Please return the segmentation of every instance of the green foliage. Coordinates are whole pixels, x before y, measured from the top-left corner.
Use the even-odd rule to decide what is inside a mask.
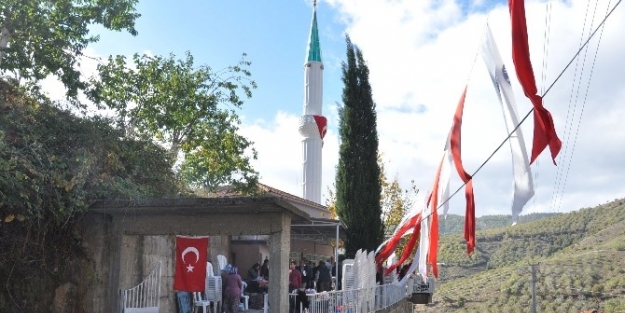
[[[401,188],[397,176],[393,181],[389,181],[386,175],[385,166],[382,154],[378,153],[378,164],[380,168],[380,179],[382,190],[381,198],[382,218],[385,231],[385,235],[391,235],[408,211],[414,205],[415,197],[419,191],[414,184],[414,180],[412,183],[411,190],[405,190]],[[405,242],[400,242],[400,243],[394,253],[399,257],[401,256],[405,247]]]
[[[169,152],[174,160],[181,154],[183,158],[180,167],[182,176],[190,185],[211,188],[224,184],[253,187],[259,177],[250,164],[250,158],[256,158],[256,153],[250,141],[238,134],[240,120],[234,109],[240,109],[243,104],[240,92],[246,97],[251,97],[251,90],[257,86],[250,78],[251,74],[247,68],[252,64],[243,58],[238,64],[219,71],[214,71],[208,66],[195,67],[192,56],[188,51],[184,60],[176,60],[173,54],[168,57],[153,57],[135,54],[130,65],[124,56],[110,57],[107,65],[99,65],[100,79],[92,81],[94,88],[88,93],[93,101],[117,112],[120,118],[119,125],[125,128],[129,127],[141,138],[153,138],[170,147]],[[251,151],[251,156],[245,153]]]
[[[56,288],[69,285],[69,299],[83,299],[90,288],[97,283],[93,274],[93,264],[84,257],[78,229],[82,215],[94,201],[102,199],[134,199],[177,196],[181,191],[166,151],[150,142],[124,139],[122,132],[110,126],[110,121],[96,117],[90,118],[79,118],[66,111],[55,108],[52,103],[23,96],[16,84],[0,80],[0,283],[10,288],[0,288],[0,312],[50,312]],[[81,302],[67,303],[68,312],[84,312]]]
[[[112,0],[108,1],[88,0],[79,1],[75,0],[3,0],[0,6],[0,72],[13,73],[27,80],[38,81],[51,74],[57,76],[68,89],[67,94],[71,98],[76,97],[78,90],[85,89],[87,84],[81,79],[78,69],[78,57],[89,44],[98,41],[100,37],[89,34],[89,27],[97,23],[108,29],[117,31],[126,30],[133,35],[137,33],[134,27],[135,21],[140,15],[134,10],[138,0]]]
[[[377,162],[378,144],[377,126],[375,106],[372,97],[372,91],[368,80],[369,70],[360,50],[352,44],[347,36],[347,61],[342,64],[344,86],[343,91],[343,103],[339,110],[339,129],[341,140],[336,176],[336,208],[338,216],[347,225],[346,244],[346,258],[352,258],[359,249],[374,251],[383,239],[383,226],[381,216],[380,197],[381,193],[380,168]]]
[[[3,82],[1,86],[3,96],[0,100],[0,210],[3,214],[0,218],[44,219],[63,224],[75,214],[86,211],[91,203],[99,199],[123,199],[159,196],[176,194],[178,190],[175,177],[169,166],[170,162],[164,150],[147,141],[120,140],[121,132],[109,126],[108,121],[97,117],[89,118],[78,118],[67,112],[56,109],[49,103],[11,107],[5,102],[11,98],[18,98],[15,87]]]

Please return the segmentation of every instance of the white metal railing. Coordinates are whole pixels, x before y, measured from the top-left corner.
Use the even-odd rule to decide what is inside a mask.
[[[408,295],[406,286],[398,285],[392,283],[390,284],[381,285],[376,287],[376,294],[375,309],[376,311],[384,309],[389,307],[403,300]]]
[[[403,300],[413,292],[414,288],[413,286],[402,285],[391,283],[368,288],[312,293],[306,295],[308,299],[308,313],[355,313],[379,311],[390,307]],[[297,294],[289,294],[289,303],[300,307],[299,312],[304,312],[304,305],[301,301],[297,301]]]
[[[122,290],[120,292],[120,305],[122,313],[159,313],[160,295],[161,265],[160,260],[149,275],[139,284],[133,288]]]

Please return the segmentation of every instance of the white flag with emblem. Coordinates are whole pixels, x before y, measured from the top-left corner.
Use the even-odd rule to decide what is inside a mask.
[[[502,107],[507,130],[509,134],[519,124],[519,120],[517,112],[517,107],[507,71],[501,57],[489,26],[487,24],[485,38],[482,48],[482,55],[494,86],[500,103]],[[514,193],[512,205],[512,216],[515,224],[525,204],[533,197],[535,193],[528,155],[521,129],[519,127],[510,138],[509,142],[512,154],[514,181]]]

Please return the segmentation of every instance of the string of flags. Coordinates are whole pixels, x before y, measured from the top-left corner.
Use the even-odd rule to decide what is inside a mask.
[[[554,165],[562,144],[556,132],[551,113],[542,105],[542,97],[538,95],[534,74],[529,54],[529,49],[524,0],[508,0],[512,34],[512,57],[517,77],[526,96],[532,104],[533,110],[534,126],[531,158],[528,158],[522,132],[518,126],[519,122],[516,103],[506,68],[494,40],[489,26],[487,26],[481,53],[499,100],[508,132],[512,132],[509,138],[514,174],[514,189],[512,205],[512,215],[515,223],[524,206],[535,194],[530,166],[548,146]],[[463,182],[465,191],[465,217],[464,236],[467,246],[467,254],[471,254],[476,247],[475,228],[475,197],[473,187],[473,177],[466,170],[462,162],[461,144],[462,138],[462,118],[468,86],[465,86],[457,106],[449,135],[446,141],[442,157],[436,173],[431,191],[422,207],[407,214],[397,226],[392,236],[378,247],[376,254],[376,263],[382,264],[393,254],[404,236],[410,236],[400,258],[388,266],[386,275],[400,266],[410,257],[418,243],[409,272],[419,269],[423,280],[427,277],[429,265],[434,276],[438,278],[437,258],[438,242],[439,238],[438,209],[442,206],[445,217],[449,208],[449,183],[452,165]]]

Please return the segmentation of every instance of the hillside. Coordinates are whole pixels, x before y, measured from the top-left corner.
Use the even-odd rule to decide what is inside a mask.
[[[446,264],[441,269],[440,283],[434,296],[434,303],[426,308],[426,312],[529,312],[531,283],[530,263],[535,266],[537,303],[538,312],[575,312],[596,307],[605,312],[625,312],[625,200],[621,199],[602,205],[514,226],[477,232],[477,251],[470,257],[466,256],[466,247],[460,235],[445,236],[441,240],[439,251],[439,261]]]
[[[512,226],[512,215],[487,215],[476,218],[476,230],[482,230]],[[462,234],[464,226],[464,216],[452,214],[450,214],[445,218],[440,218],[440,231],[441,235]],[[523,224],[557,215],[560,213],[533,213],[531,214],[521,215],[518,220],[518,224]]]

